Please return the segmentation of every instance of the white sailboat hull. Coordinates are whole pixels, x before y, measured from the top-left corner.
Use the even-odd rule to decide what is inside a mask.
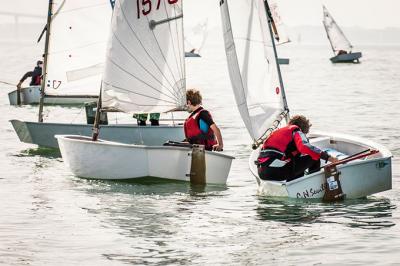
[[[134,145],[100,140],[94,142],[90,138],[86,137],[67,135],[56,135],[64,162],[68,165],[74,175],[85,178],[89,178],[113,180],[133,179],[147,177],[156,177],[166,179],[186,181],[190,181],[191,155],[191,149],[183,147],[157,146]],[[234,158],[220,153],[206,151],[205,155],[206,163],[206,183],[215,184],[225,184],[231,167],[231,163]]]
[[[59,96],[55,97],[44,97],[44,104],[49,105],[82,105],[86,102],[91,101],[95,101],[97,98],[97,96],[76,96],[70,95],[72,96],[64,97]],[[40,86],[31,86],[21,89],[21,95],[20,93],[21,101],[21,105],[30,105],[39,104],[40,98]],[[9,101],[10,105],[17,105],[17,90],[8,93]]]
[[[130,144],[142,144],[154,146],[155,145],[161,145],[169,140],[178,141],[182,141],[184,138],[184,131],[181,125],[140,126],[129,124],[116,124],[112,125],[100,125],[101,137],[106,140],[120,142]],[[10,120],[21,142],[30,143],[43,147],[58,148],[58,143],[54,136],[57,135],[64,135],[68,134],[72,135],[91,136],[93,125],[87,124],[52,123],[47,123],[29,122],[17,120]]]
[[[370,156],[366,158],[352,161],[347,164],[336,166],[341,173],[339,177],[343,192],[346,196],[346,199],[351,199],[362,198],[372,194],[392,189],[391,152],[384,147],[376,143],[363,139],[340,134],[312,134],[315,138],[311,138],[310,142],[323,149],[330,148],[349,155],[356,153],[369,148],[379,150],[379,153]],[[294,180],[290,182],[270,181],[260,179],[257,173],[257,169],[254,163],[258,156],[259,150],[254,150],[250,156],[249,163],[251,171],[258,181],[259,187],[259,193],[264,195],[295,198],[323,198],[325,189],[325,176],[323,170]]]

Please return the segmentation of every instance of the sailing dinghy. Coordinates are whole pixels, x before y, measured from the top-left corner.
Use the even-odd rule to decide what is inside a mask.
[[[45,104],[68,105],[81,105],[98,97],[98,87],[101,81],[101,74],[103,69],[105,52],[107,43],[108,33],[112,12],[112,7],[109,0],[85,0],[81,1],[49,0],[48,17],[46,27],[45,52],[43,71],[43,80],[41,86],[32,86],[21,89],[21,104],[40,104],[41,100]],[[10,105],[17,105],[17,90],[9,93]]]
[[[114,13],[112,21],[112,31],[110,38],[102,84],[101,95],[98,106],[104,109],[111,108],[121,110],[127,113],[140,113],[163,112],[171,110],[182,110],[186,107],[185,70],[182,0],[159,1],[157,5],[147,5],[128,0],[115,1]],[[56,135],[64,162],[68,165],[74,175],[86,178],[111,179],[131,179],[151,176],[160,178],[204,183],[225,184],[229,173],[233,157],[216,152],[204,151],[204,146],[187,146],[181,143],[163,146],[132,145],[100,140],[96,140],[96,133],[93,138],[70,135]],[[135,53],[131,51],[142,51]]]
[[[46,35],[46,48],[45,64],[43,80],[46,80],[46,84],[42,84],[46,94],[40,95],[40,87],[31,87],[24,89],[32,92],[21,94],[23,104],[38,103],[43,99],[39,107],[39,122],[15,120],[10,121],[21,142],[36,144],[41,147],[59,148],[55,135],[66,134],[91,136],[93,123],[89,124],[43,122],[43,104],[81,104],[98,98],[99,87],[103,70],[112,9],[109,0],[82,0],[78,1],[52,0],[49,3],[49,14]],[[101,124],[103,140],[117,141],[129,144],[161,145],[168,140],[180,141],[184,138],[182,126],[174,122],[172,125],[163,123],[158,127],[139,127],[135,124]],[[16,97],[12,97],[16,104]]]
[[[208,21],[207,19],[203,22],[199,23],[195,26],[190,29],[185,31],[185,47],[187,50],[185,53],[185,57],[201,57],[200,52],[204,45],[207,37],[208,31],[207,33]]]
[[[260,0],[232,1],[225,0],[221,2],[221,13],[226,52],[231,82],[240,114],[248,131],[254,142],[253,146],[254,150],[249,159],[249,163],[252,174],[256,177],[260,193],[265,195],[295,198],[321,198],[329,200],[335,200],[345,198],[359,198],[383,191],[391,189],[392,185],[391,160],[392,155],[385,147],[368,140],[351,136],[336,134],[313,134],[309,135],[311,143],[325,150],[332,155],[341,159],[336,165],[327,165],[317,173],[307,174],[300,178],[289,182],[271,181],[259,179],[254,161],[258,158],[260,148],[258,148],[269,135],[274,130],[289,117],[289,109],[287,104],[283,82],[277,58],[273,28],[274,22],[269,10],[268,1]],[[262,53],[265,57],[259,57]],[[247,20],[243,20],[244,16]]]
[[[328,39],[331,45],[332,50],[335,55],[330,59],[332,63],[359,63],[359,58],[363,57],[361,52],[352,52],[353,47],[342,31],[325,6],[323,6],[323,24],[327,34]]]

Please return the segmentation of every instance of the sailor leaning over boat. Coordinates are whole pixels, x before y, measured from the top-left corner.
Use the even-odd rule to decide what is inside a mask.
[[[187,141],[192,144],[198,144],[205,145],[205,149],[208,150],[223,151],[223,142],[221,133],[218,127],[213,120],[211,114],[201,106],[202,102],[202,97],[199,91],[194,89],[191,89],[186,91],[187,106],[191,114],[186,120],[184,126],[185,136]]]
[[[42,70],[43,65],[43,61],[39,60],[38,60],[35,67],[33,71],[29,71],[25,73],[23,77],[22,77],[17,85],[17,89],[20,90],[23,82],[29,77],[31,77],[30,87],[31,86],[36,86],[41,84]]]
[[[296,115],[291,118],[287,126],[278,129],[271,134],[264,142],[256,163],[258,167],[258,173],[260,178],[266,180],[289,181],[303,176],[306,169],[311,173],[320,170],[320,159],[332,162],[337,162],[337,158],[328,155],[328,153],[310,144],[306,135],[309,131],[311,125],[308,119],[301,115]]]

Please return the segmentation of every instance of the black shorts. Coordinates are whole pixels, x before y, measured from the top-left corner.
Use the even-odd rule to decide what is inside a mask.
[[[310,173],[319,170],[320,166],[320,160],[314,160],[308,155],[304,156],[297,156],[285,165],[281,167],[277,167],[263,166],[262,164],[258,166],[258,174],[261,179],[266,180],[285,181],[290,181],[300,177],[304,175],[304,171],[309,168]]]

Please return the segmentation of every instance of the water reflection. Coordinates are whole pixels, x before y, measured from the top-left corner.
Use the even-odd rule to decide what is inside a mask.
[[[130,195],[169,195],[182,193],[197,197],[202,197],[213,194],[213,193],[227,190],[227,185],[194,185],[189,182],[174,180],[170,180],[152,177],[146,177],[127,180],[107,180],[85,179],[76,177],[75,180],[76,184],[84,185],[84,188],[92,194],[113,193],[122,193]]]
[[[59,150],[60,149],[43,147],[39,147],[37,148],[31,148],[23,150],[18,154],[17,154],[13,156],[20,157],[33,157],[38,156],[47,158],[51,159],[56,158],[61,158],[61,154]]]
[[[102,222],[103,226],[112,230],[118,234],[118,252],[109,252],[102,254],[106,259],[139,264],[187,264],[200,255],[195,248],[190,249],[186,246],[176,243],[190,243],[192,230],[200,230],[196,227],[208,226],[204,220],[204,210],[214,209],[209,205],[213,198],[217,197],[226,190],[227,186],[206,186],[192,185],[187,182],[169,181],[153,178],[149,178],[132,181],[112,181],[84,180],[76,178],[75,183],[90,197],[95,200],[96,204],[82,206],[89,214],[99,218]]]
[[[264,220],[281,222],[302,226],[306,224],[319,223],[328,223],[341,224],[350,227],[366,229],[380,229],[394,226],[395,224],[392,218],[392,211],[396,209],[396,205],[392,204],[388,198],[371,198],[352,200],[347,200],[342,202],[329,204],[314,200],[303,200],[265,197],[260,196],[258,205],[256,209],[259,219]]]

